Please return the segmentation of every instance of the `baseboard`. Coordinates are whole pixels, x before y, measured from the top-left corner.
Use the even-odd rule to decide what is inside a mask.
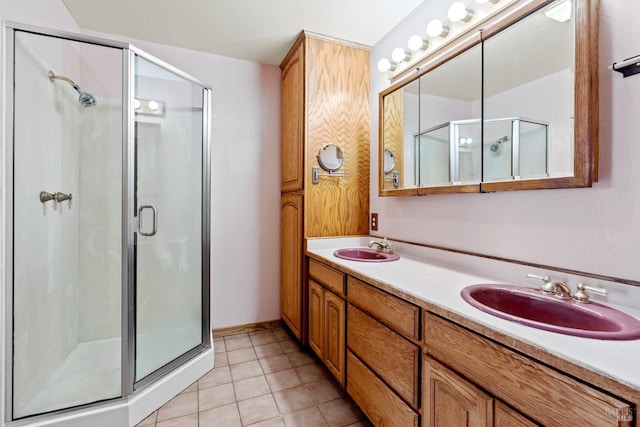
[[[282,322],[281,318],[276,320],[268,321],[230,327],[213,329],[213,337],[221,337],[234,334],[245,333],[264,330],[270,329],[282,326]]]

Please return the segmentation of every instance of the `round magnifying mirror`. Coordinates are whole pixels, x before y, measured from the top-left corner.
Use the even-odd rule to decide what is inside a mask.
[[[384,158],[383,162],[384,172],[386,174],[390,174],[388,173],[392,172],[395,167],[395,159],[394,155],[389,149],[385,149],[384,152]]]
[[[333,144],[326,144],[321,148],[317,157],[318,162],[323,169],[327,171],[332,172],[338,170],[342,165],[344,160],[342,151],[337,145]]]

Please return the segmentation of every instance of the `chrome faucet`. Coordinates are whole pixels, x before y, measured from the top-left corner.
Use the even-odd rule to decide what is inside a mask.
[[[553,292],[556,297],[562,299],[571,299],[572,297],[571,291],[565,282],[557,281],[559,282],[552,282],[553,284]]]
[[[543,281],[543,285],[541,285],[540,292],[552,294],[561,299],[572,299],[577,302],[586,304],[590,302],[590,298],[587,292],[588,291],[604,296],[608,295],[608,291],[606,289],[587,286],[582,283],[578,283],[577,290],[573,296],[570,289],[564,281],[554,281],[548,276],[539,276],[528,273],[526,277]]]
[[[384,240],[378,241],[373,240],[369,242],[368,247],[372,249],[375,245],[378,252],[388,253],[387,254],[393,253],[392,247],[392,243],[388,242],[386,238],[382,239]]]
[[[540,291],[544,293],[554,294],[557,297],[561,299],[569,299],[572,297],[571,292],[566,283],[561,281],[554,281],[548,276],[539,276],[531,274],[527,274],[527,277],[534,279],[541,280],[543,283],[540,288]]]

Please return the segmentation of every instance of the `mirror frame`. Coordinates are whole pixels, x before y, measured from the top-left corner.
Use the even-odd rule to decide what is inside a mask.
[[[599,132],[598,123],[599,113],[598,98],[599,0],[575,0],[574,117],[574,175],[570,177],[545,178],[483,182],[479,184],[453,185],[430,187],[415,187],[399,189],[383,189],[384,175],[384,97],[410,83],[425,74],[549,4],[555,0],[517,0],[494,15],[470,28],[424,59],[412,69],[418,71],[410,74],[400,74],[392,85],[379,93],[378,172],[379,179],[378,190],[379,196],[390,196],[489,192],[540,189],[580,188],[591,187],[598,177],[598,142]]]

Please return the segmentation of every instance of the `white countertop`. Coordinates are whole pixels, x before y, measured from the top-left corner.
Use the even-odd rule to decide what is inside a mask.
[[[640,389],[640,340],[625,341],[599,340],[572,336],[545,331],[523,325],[499,318],[483,312],[466,303],[460,295],[460,291],[466,286],[483,283],[514,283],[507,280],[465,272],[460,267],[451,267],[430,259],[416,256],[420,249],[406,248],[411,254],[403,253],[400,247],[395,251],[401,256],[398,261],[378,263],[370,263],[344,260],[333,256],[334,250],[347,247],[361,247],[367,244],[369,237],[359,238],[308,239],[307,252],[318,256],[409,295],[452,312],[533,346],[542,348],[548,352],[629,386]],[[640,319],[640,310],[624,306],[607,304],[631,315]]]

